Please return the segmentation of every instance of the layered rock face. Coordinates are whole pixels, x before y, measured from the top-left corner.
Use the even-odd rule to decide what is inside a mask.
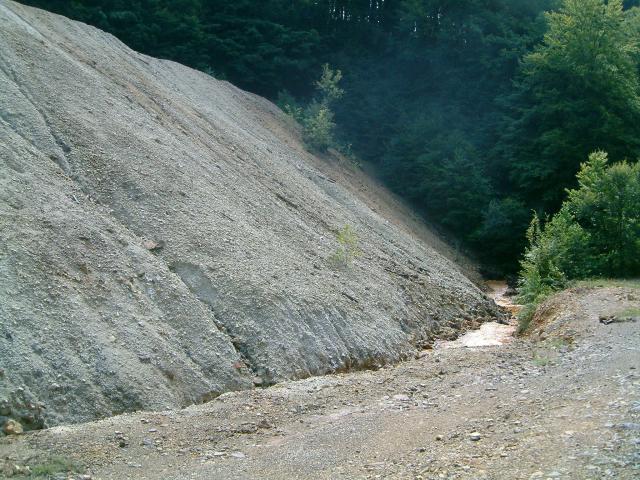
[[[173,408],[204,401],[226,391],[270,384],[281,380],[388,363],[410,356],[443,328],[492,314],[492,304],[451,259],[453,254],[373,180],[330,159],[319,159],[306,151],[293,124],[272,103],[187,67],[135,53],[110,35],[89,26],[5,0],[0,0],[0,419],[19,418],[26,428],[42,426],[42,413],[50,425],[88,420],[130,410]],[[360,255],[347,266],[337,267],[331,259],[339,247],[335,233],[347,225],[357,234]]]

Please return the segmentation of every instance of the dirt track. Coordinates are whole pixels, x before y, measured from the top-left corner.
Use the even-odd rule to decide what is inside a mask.
[[[632,321],[602,325],[597,318],[640,305],[640,291],[630,288],[578,289],[561,294],[546,305],[531,338],[496,347],[439,349],[424,352],[422,358],[380,370],[327,376],[287,383],[267,389],[226,394],[209,403],[175,412],[130,414],[90,424],[56,428],[15,439],[4,439],[0,445],[0,457],[22,465],[43,462],[52,452],[84,463],[93,479],[343,478],[504,479],[519,478],[628,479],[640,477],[640,323]]]

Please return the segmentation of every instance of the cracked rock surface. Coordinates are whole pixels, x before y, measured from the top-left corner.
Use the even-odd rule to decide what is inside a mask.
[[[295,127],[272,103],[187,67],[135,53],[110,35],[83,24],[6,0],[0,0],[0,403],[4,417],[20,421],[26,430],[64,423],[85,421],[134,410],[174,408],[202,402],[226,392],[321,374],[382,365],[408,358],[435,338],[495,314],[495,307],[468,277],[474,275],[466,260],[446,245],[394,197],[363,172],[346,166],[336,155],[319,158],[306,152]],[[329,260],[338,247],[335,233],[348,224],[357,234],[362,255],[345,268],[335,268]]]

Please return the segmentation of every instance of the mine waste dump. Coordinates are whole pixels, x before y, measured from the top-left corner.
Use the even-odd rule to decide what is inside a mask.
[[[319,147],[309,133],[318,117],[337,128],[329,100],[340,97],[354,79],[325,64],[313,91],[327,89],[304,107],[273,102],[204,71],[136,52],[111,34],[82,22],[9,0],[0,0],[0,478],[65,480],[354,479],[637,479],[640,473],[640,283],[629,275],[620,280],[569,277],[552,263],[572,249],[550,247],[601,238],[572,223],[568,206],[548,220],[534,217],[520,277],[490,281],[479,256],[502,249],[512,227],[496,221],[495,242],[475,253],[439,217],[411,202],[372,163],[356,158],[350,148]],[[412,20],[412,29],[402,41],[416,53],[424,26],[454,25],[451,58],[437,57],[432,67],[459,61],[468,39],[482,31],[483,45],[518,63],[514,42],[521,49],[543,35],[545,2],[501,2],[405,2],[155,1],[135,2],[25,0],[106,28],[127,25],[128,39],[160,34],[165,44],[178,33],[192,39],[202,11],[212,12],[214,22],[201,32],[204,46],[220,28],[234,26],[224,48],[243,50],[239,35],[249,35],[263,55],[283,53],[268,42],[289,39],[286,47],[302,53],[319,33],[293,31],[260,16],[248,20],[242,16],[259,8],[306,14],[326,4],[359,35],[360,27]],[[583,159],[583,178],[634,176],[635,163],[607,165],[607,154],[599,151]],[[640,16],[613,0],[564,1],[564,8],[623,14],[632,33]],[[437,197],[447,221],[474,202],[473,192],[447,184],[443,195],[458,191],[461,201]],[[530,217],[528,204],[484,198],[495,218],[525,208],[524,231]],[[395,149],[401,136],[410,143],[427,133],[400,123],[383,141]],[[475,23],[448,22],[457,9],[481,9]],[[378,64],[371,75],[403,76],[386,49],[389,64]],[[600,199],[600,192],[587,192],[579,176],[573,201]],[[529,16],[529,8],[541,13],[522,29],[502,14]],[[444,179],[419,179],[409,167],[407,177],[429,192]],[[604,192],[636,198],[632,183]],[[623,227],[636,228],[637,209],[629,208]],[[390,28],[387,45],[402,45],[400,31]],[[366,113],[364,127],[379,133],[380,122]],[[343,13],[361,8],[376,10],[365,19]],[[190,44],[177,44],[175,52],[205,54]],[[452,161],[465,163],[469,158],[461,142]],[[411,111],[396,119],[389,108],[389,123],[415,120]],[[429,125],[439,121],[428,110],[417,115]],[[587,27],[600,23],[563,22],[564,28]],[[438,154],[412,157],[424,166]],[[464,181],[482,178],[464,166]],[[486,80],[480,76],[469,81],[469,91]],[[165,33],[154,21],[176,27]],[[442,50],[446,35],[430,46]],[[509,28],[523,31],[513,40]]]

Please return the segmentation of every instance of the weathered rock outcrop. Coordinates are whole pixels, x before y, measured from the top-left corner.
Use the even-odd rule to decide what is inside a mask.
[[[487,315],[493,308],[481,292],[447,256],[446,248],[424,227],[418,226],[390,195],[363,175],[307,154],[292,123],[270,102],[186,67],[135,53],[113,37],[89,26],[8,1],[0,0],[0,397],[6,416],[37,426],[42,401],[50,424],[81,421],[129,410],[174,407],[205,400],[222,392],[338,370],[394,362],[412,354],[441,328]],[[329,259],[337,247],[335,232],[347,224],[357,232],[362,255],[347,268],[334,269]]]

